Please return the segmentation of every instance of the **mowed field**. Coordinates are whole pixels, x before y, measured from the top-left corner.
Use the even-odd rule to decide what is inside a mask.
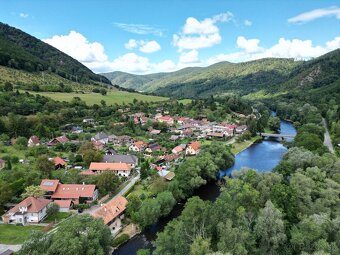
[[[43,96],[49,97],[55,100],[60,101],[67,101],[67,102],[71,101],[74,97],[78,97],[89,105],[100,104],[103,99],[106,103],[108,105],[128,103],[132,103],[135,98],[139,101],[152,102],[166,101],[169,98],[164,97],[145,95],[137,93],[133,93],[122,91],[115,90],[109,92],[104,96],[98,93],[88,93],[84,94],[78,93],[69,93],[47,92],[33,92],[29,91],[29,93],[34,94],[39,94]]]

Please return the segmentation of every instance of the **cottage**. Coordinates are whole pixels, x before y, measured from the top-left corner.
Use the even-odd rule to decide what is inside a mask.
[[[81,127],[77,126],[73,126],[71,130],[72,133],[75,134],[79,134],[83,133],[83,129]]]
[[[92,143],[94,150],[101,151],[104,149],[105,145],[106,144],[104,144],[100,141],[92,141]]]
[[[58,144],[64,144],[70,141],[69,140],[66,136],[61,136],[59,137],[53,138],[52,140],[48,142],[48,146],[54,146]]]
[[[1,159],[0,160],[0,170],[4,168],[5,168],[6,163],[5,160]]]
[[[65,160],[59,157],[56,157],[52,159],[53,162],[55,166],[55,169],[58,169],[65,168],[66,164]]]
[[[113,199],[107,203],[106,204],[102,204],[100,208],[92,213],[92,216],[96,218],[102,218],[105,224],[109,226],[111,230],[115,232],[116,233],[121,229],[122,225],[122,221],[124,218],[124,212],[126,208],[128,202],[125,197],[120,196],[118,197]]]
[[[241,133],[245,132],[247,130],[247,126],[246,125],[243,125],[239,126],[235,129],[236,133],[240,134]]]
[[[21,224],[25,225],[27,223],[38,223],[42,221],[46,217],[47,213],[47,208],[51,201],[43,198],[28,197],[22,201],[3,215],[2,218],[4,223],[7,224],[13,223],[14,224]]]
[[[98,190],[96,189],[96,185],[75,184],[62,184],[57,180],[42,180],[40,187],[46,190],[45,197],[50,197],[53,201],[60,200],[70,200],[76,205],[80,203],[90,203],[96,200],[98,196]]]
[[[161,130],[153,129],[148,132],[152,135],[157,135],[161,133]]]
[[[186,155],[197,155],[199,153],[201,145],[200,142],[196,141],[195,141],[191,143],[190,143],[186,149]]]
[[[169,126],[172,126],[174,123],[174,119],[170,116],[166,115],[168,116],[162,116],[158,118],[157,117],[157,121],[161,123],[165,123]]]
[[[28,147],[39,146],[40,144],[40,140],[37,136],[33,135],[35,136],[31,136],[28,141]]]
[[[145,151],[145,152],[150,153],[158,151],[160,151],[162,148],[159,144],[155,143],[153,144],[149,144]]]
[[[102,162],[109,163],[125,163],[129,165],[131,169],[135,168],[138,164],[138,159],[136,156],[132,155],[123,155],[115,154],[113,155],[104,155]]]
[[[110,148],[105,151],[105,155],[116,155],[117,153],[114,149]]]
[[[129,151],[140,152],[144,150],[147,145],[148,144],[143,141],[138,141],[136,142],[135,142],[131,145],[129,147]]]
[[[109,142],[109,138],[107,134],[103,132],[101,132],[97,133],[93,138],[92,136],[91,141],[95,141],[99,142],[103,144],[107,144]]]
[[[118,175],[119,176],[124,176],[126,177],[130,175],[131,169],[130,165],[126,163],[111,163],[97,162],[93,162],[90,164],[89,171],[90,171],[94,173],[102,173],[105,171],[111,171]]]
[[[125,135],[121,136],[117,136],[113,139],[112,140],[112,141],[116,146],[127,145],[129,146],[130,145],[133,143],[133,139],[129,136]]]
[[[185,144],[180,144],[182,145],[179,145],[172,149],[172,153],[175,154],[179,154],[185,150],[186,146]]]
[[[74,205],[73,204],[72,200],[54,200],[53,202],[59,206],[59,212],[69,212],[70,208]]]

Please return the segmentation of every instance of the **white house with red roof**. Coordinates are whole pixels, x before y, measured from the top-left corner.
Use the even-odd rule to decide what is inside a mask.
[[[41,144],[40,141],[40,139],[36,136],[34,135],[30,137],[28,141],[28,147],[39,146]]]
[[[50,146],[54,146],[58,144],[64,144],[70,141],[69,140],[66,136],[61,136],[59,137],[53,138],[53,139],[49,141],[47,145]]]
[[[147,144],[146,142],[142,141],[137,141],[135,142],[129,146],[129,151],[140,152],[144,150],[146,148]]]
[[[54,202],[58,200],[68,200],[76,205],[80,203],[90,203],[94,201],[98,198],[98,190],[96,189],[96,185],[76,184],[63,184],[58,180],[50,180],[46,179],[41,181],[40,187],[46,190],[45,197],[51,198]]]
[[[117,175],[120,176],[125,176],[125,177],[129,176],[132,169],[130,165],[126,163],[117,163],[95,162],[91,162],[88,172],[99,173],[99,174],[104,172],[107,171],[111,171]]]
[[[197,155],[199,153],[201,145],[199,141],[195,141],[193,142],[192,142],[187,146],[186,151],[186,155]]]
[[[170,126],[172,126],[174,124],[174,120],[171,116],[167,115],[163,116],[162,116],[158,118],[157,117],[157,121],[161,123],[165,123]]]
[[[22,201],[3,215],[2,219],[5,224],[22,224],[24,225],[28,223],[38,223],[42,221],[46,217],[47,213],[47,208],[51,201],[43,198],[28,197]]]

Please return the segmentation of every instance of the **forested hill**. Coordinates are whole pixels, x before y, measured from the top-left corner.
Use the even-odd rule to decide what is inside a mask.
[[[135,89],[141,91],[153,92],[159,95],[188,98],[204,97],[211,95],[220,95],[224,93],[236,92],[242,95],[255,93],[260,91],[264,93],[272,93],[308,90],[320,88],[324,89],[335,84],[339,80],[340,60],[340,49],[339,49],[312,60],[308,61],[295,61],[292,59],[263,59],[235,64],[227,62],[223,62],[202,68],[188,68],[170,73],[164,73],[145,75],[136,75],[119,72],[104,74],[107,77],[115,84],[124,87]]]
[[[79,83],[88,83],[86,84],[102,83],[111,84],[107,78],[92,72],[92,71],[76,60],[48,44],[20,30],[0,22],[0,66],[3,66],[32,73],[44,71],[50,74],[55,74],[65,79]]]

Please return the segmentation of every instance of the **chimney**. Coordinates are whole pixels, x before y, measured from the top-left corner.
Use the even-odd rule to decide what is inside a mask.
[[[105,213],[107,210],[107,208],[105,206],[104,209]]]
[[[85,185],[85,182],[83,182],[83,185]]]

